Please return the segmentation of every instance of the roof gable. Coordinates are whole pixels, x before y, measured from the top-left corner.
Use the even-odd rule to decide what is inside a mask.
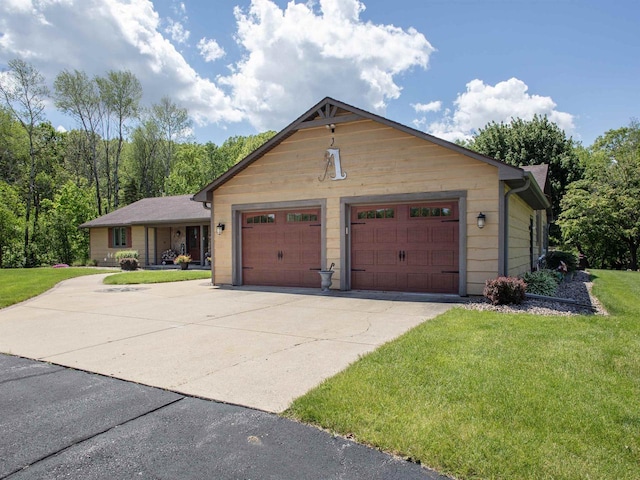
[[[211,202],[213,191],[267,153],[296,132],[305,129],[357,121],[364,119],[372,120],[464,155],[494,166],[499,169],[499,180],[521,180],[524,176],[524,170],[483,155],[458,145],[401,124],[334,99],[327,97],[299,117],[268,141],[193,196],[193,200],[200,202]]]

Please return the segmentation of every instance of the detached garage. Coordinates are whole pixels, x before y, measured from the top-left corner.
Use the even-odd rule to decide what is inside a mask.
[[[430,293],[481,294],[485,280],[504,274],[515,275],[529,270],[546,245],[547,216],[550,206],[546,193],[546,170],[543,166],[526,171],[327,97],[192,198],[210,208],[213,234],[212,276],[214,284],[320,287],[319,271],[335,264],[332,288],[347,290],[401,291]]]

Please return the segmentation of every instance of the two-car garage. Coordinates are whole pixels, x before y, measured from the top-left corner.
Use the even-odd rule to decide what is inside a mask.
[[[350,288],[360,290],[404,291],[411,292],[457,293],[459,285],[459,211],[455,201],[350,206],[347,231],[348,267],[350,271]],[[318,271],[322,268],[322,217],[320,208],[291,209],[243,212],[241,216],[241,259],[242,285],[315,287],[319,285]]]

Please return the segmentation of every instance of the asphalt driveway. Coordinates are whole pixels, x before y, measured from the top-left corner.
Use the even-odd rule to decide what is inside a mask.
[[[49,364],[0,354],[0,479],[80,479],[84,480],[109,479],[285,479],[414,480],[446,480],[442,476],[416,465],[314,428],[261,411],[189,397],[172,392]]]
[[[292,400],[341,370],[364,354],[451,307],[455,298],[405,294],[378,294],[359,292],[333,292],[326,294],[310,289],[282,289],[218,288],[203,280],[149,285],[109,286],[102,284],[103,274],[67,280],[45,294],[15,306],[0,310],[0,352],[31,358],[191,395],[273,412],[284,411]]]

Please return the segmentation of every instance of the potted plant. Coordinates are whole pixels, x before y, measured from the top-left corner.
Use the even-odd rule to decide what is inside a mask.
[[[188,269],[189,263],[191,259],[190,255],[178,255],[174,260],[174,264],[176,264],[180,266],[182,270],[184,270]]]

